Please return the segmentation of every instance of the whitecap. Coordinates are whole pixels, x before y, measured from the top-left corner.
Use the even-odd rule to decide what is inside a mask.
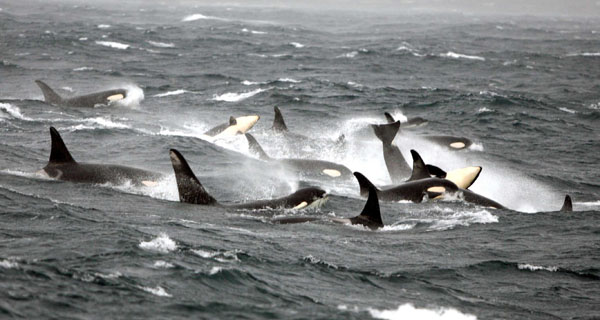
[[[213,95],[213,99],[212,100],[216,101],[237,102],[244,100],[262,92],[263,92],[269,89],[264,89],[261,88],[248,92],[240,93],[231,92],[220,95]]]
[[[302,48],[306,45],[296,42],[290,42],[289,44],[297,48]]]
[[[449,51],[450,52],[448,52],[444,54],[440,54],[441,57],[445,57],[457,59],[466,59],[483,61],[487,60],[485,58],[480,56],[470,55],[461,54]]]
[[[246,80],[245,80],[240,83],[247,86],[253,85],[264,84],[266,83],[263,82],[258,82]]]
[[[167,43],[152,41],[150,41],[150,40],[146,42],[156,47],[165,48],[172,48],[176,46],[172,43]]]
[[[145,250],[149,251],[153,251],[161,253],[167,253],[176,250],[177,246],[176,242],[169,238],[167,234],[162,233],[157,237],[148,242],[144,241],[140,242],[139,247]]]
[[[94,68],[85,66],[83,67],[75,68],[72,70],[76,72],[83,71],[87,71],[94,70]]]
[[[7,113],[14,118],[15,118],[27,121],[33,121],[33,119],[25,116],[21,113],[19,108],[8,103],[0,103],[0,110],[4,110]]]
[[[360,88],[364,86],[363,85],[352,81],[348,81],[347,83],[348,85],[356,88]]]
[[[155,295],[157,296],[166,297],[172,297],[172,295],[166,292],[162,287],[158,286],[155,288],[145,287],[141,286],[138,288],[140,288],[145,291]]]
[[[309,255],[302,258],[306,261],[307,261],[312,264],[323,264],[330,268],[337,269],[338,269],[338,266],[334,264],[330,263],[327,262],[314,257],[315,256]]]
[[[353,51],[348,53],[347,53],[337,56],[337,58],[353,58],[358,55],[358,51]]]
[[[173,268],[174,266],[174,265],[168,262],[162,260],[158,260],[156,261],[155,261],[153,266],[156,268],[165,268],[163,269]]]
[[[188,16],[182,19],[182,22],[187,22],[199,20],[222,20],[224,21],[228,19],[218,18],[220,17],[207,16],[200,14],[193,14]]]
[[[542,270],[547,271],[554,272],[558,271],[558,267],[553,266],[549,267],[539,266],[528,264],[518,264],[518,269],[523,270],[537,271]]]
[[[560,107],[559,110],[560,110],[567,113],[575,114],[576,112],[575,110],[569,109],[565,107]]]
[[[174,95],[180,95],[185,93],[189,91],[182,89],[178,89],[178,90],[166,92],[164,93],[154,95],[153,97],[164,97]]]
[[[15,269],[19,267],[19,264],[15,261],[7,260],[3,260],[1,261],[0,262],[0,267],[7,269]]]
[[[81,41],[86,41],[89,39],[86,37],[82,37],[77,40]]]
[[[105,24],[101,24],[97,26],[99,29],[107,29],[111,27],[111,25]]]
[[[445,320],[474,320],[478,318],[474,315],[463,313],[456,309],[452,308],[417,308],[409,303],[405,304],[401,305],[396,309],[384,310],[380,310],[372,308],[366,308],[372,317],[379,319],[386,319],[390,320],[403,319],[423,319],[438,320],[436,319]]]
[[[478,109],[477,113],[487,113],[494,112],[494,110],[492,109],[490,109],[486,107],[481,107],[483,108]]]
[[[278,81],[283,82],[298,83],[302,82],[301,81],[290,78],[279,78]]]
[[[113,48],[117,49],[124,50],[130,47],[130,45],[117,42],[107,41],[95,41],[96,44]]]
[[[574,57],[578,56],[587,57],[600,57],[600,52],[585,52],[583,53],[575,53],[567,54],[568,57]]]
[[[222,271],[222,268],[220,267],[214,266],[216,267],[214,267],[209,271],[209,275],[214,275]]]

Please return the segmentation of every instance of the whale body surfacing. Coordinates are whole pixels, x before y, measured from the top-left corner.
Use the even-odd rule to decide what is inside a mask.
[[[51,88],[47,84],[40,80],[35,80],[35,83],[39,86],[43,93],[45,102],[54,105],[60,106],[93,108],[98,105],[109,105],[115,102],[125,99],[127,96],[127,90],[123,89],[116,89],[93,93],[85,95],[68,98],[64,98],[60,96]]]

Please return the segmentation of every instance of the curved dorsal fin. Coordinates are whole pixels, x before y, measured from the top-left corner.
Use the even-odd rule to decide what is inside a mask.
[[[71,155],[58,132],[54,127],[50,127],[51,143],[51,152],[50,154],[49,163],[61,163],[76,162]]]
[[[427,167],[418,152],[414,150],[410,150],[413,160],[413,164],[411,177],[406,181],[420,180],[421,179],[429,178],[432,176],[431,175]]]
[[[376,136],[381,140],[384,145],[390,145],[394,139],[400,128],[400,121],[396,121],[396,122],[389,124],[375,125],[371,125],[373,129]]]
[[[39,86],[43,93],[45,102],[51,104],[57,104],[61,103],[63,99],[52,89],[45,83],[43,81],[39,80],[35,80],[35,83]]]
[[[389,112],[385,112],[384,114],[387,120],[388,124],[390,124],[396,122],[396,121],[393,117]]]
[[[571,197],[567,194],[565,197],[563,205],[561,209],[559,210],[562,212],[572,212],[573,210]]]
[[[368,192],[369,190],[369,195],[366,203],[360,215],[350,219],[352,224],[360,224],[367,227],[371,229],[376,229],[380,228],[384,226],[381,216],[379,203],[376,189],[374,186],[370,186]]]
[[[250,151],[258,155],[259,159],[264,160],[269,160],[271,159],[266,153],[257,141],[251,134],[247,133],[246,132],[245,136],[248,142]]]
[[[276,105],[274,108],[274,112],[275,114],[272,129],[276,131],[283,132],[287,132],[288,130],[280,110]]]
[[[191,169],[183,156],[176,149],[170,149],[170,156],[176,179],[179,194],[180,202],[195,204],[216,204],[217,202],[204,188]]]
[[[230,126],[232,125],[236,125],[237,123],[236,117],[235,119],[233,116],[230,116],[229,120],[229,124]]]
[[[373,188],[377,191],[378,190],[372,182],[361,173],[359,172],[354,172],[354,176],[355,176],[359,184],[360,190],[360,195],[364,197],[368,195],[370,189]]]

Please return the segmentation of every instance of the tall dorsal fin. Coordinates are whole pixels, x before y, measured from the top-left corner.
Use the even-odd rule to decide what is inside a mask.
[[[379,203],[376,189],[374,186],[370,186],[368,191],[369,195],[366,203],[360,215],[350,219],[353,224],[360,224],[367,227],[371,229],[376,229],[380,228],[384,226],[381,216]]]
[[[237,121],[235,117],[231,116],[230,116],[229,120],[229,124],[230,126],[232,125],[236,125],[237,123]]]
[[[286,132],[289,130],[288,129],[283,118],[282,114],[280,110],[276,105],[274,108],[274,112],[275,114],[272,129],[276,131],[282,132]]]
[[[211,205],[218,203],[204,188],[191,169],[183,156],[176,149],[170,149],[170,156],[177,183],[180,201],[185,203]]]
[[[35,83],[39,86],[43,93],[45,102],[51,104],[58,104],[62,102],[63,100],[54,90],[50,88],[47,84],[40,80],[35,80]]]
[[[394,139],[400,128],[400,121],[395,122],[390,124],[376,125],[371,125],[373,129],[376,136],[381,140],[384,145],[390,145]]]
[[[258,155],[259,159],[264,160],[269,160],[271,159],[266,153],[257,141],[251,134],[247,133],[246,132],[245,136],[248,142],[250,151]]]
[[[61,163],[76,162],[71,155],[58,132],[54,127],[50,127],[51,143],[51,151],[49,161],[49,163]]]
[[[387,120],[388,124],[390,124],[396,122],[396,121],[393,117],[389,112],[385,112],[384,114]]]
[[[572,212],[573,210],[571,197],[567,194],[565,197],[563,205],[561,209],[559,210],[562,212]]]
[[[378,190],[372,182],[361,173],[359,172],[354,172],[354,176],[355,176],[359,184],[360,190],[360,195],[364,197],[368,195],[370,189],[373,188],[377,191]]]
[[[430,178],[431,176],[430,172],[429,172],[427,167],[418,152],[414,150],[410,150],[413,160],[413,164],[411,177],[406,181],[420,180],[421,179]]]

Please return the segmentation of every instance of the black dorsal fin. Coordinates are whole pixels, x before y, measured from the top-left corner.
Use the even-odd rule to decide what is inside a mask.
[[[35,80],[35,83],[39,86],[43,93],[45,102],[51,104],[58,104],[62,102],[63,100],[54,90],[50,88],[47,84],[40,80]]]
[[[50,127],[51,143],[51,152],[50,154],[49,163],[61,163],[76,162],[71,155],[58,132],[54,127]]]
[[[411,177],[406,181],[411,181],[423,179],[432,177],[429,171],[421,157],[418,153],[418,152],[414,150],[410,150],[413,160],[413,164]]]
[[[360,190],[360,195],[364,197],[368,196],[370,187],[371,188],[375,188],[373,189],[378,190],[372,182],[361,173],[359,172],[354,172],[354,176],[355,176],[359,184]]]
[[[387,120],[388,124],[390,124],[396,122],[396,121],[393,117],[389,112],[385,112],[384,114]]]
[[[349,219],[354,224],[360,224],[367,227],[371,229],[376,229],[380,228],[384,226],[381,216],[379,203],[376,189],[374,186],[370,186],[368,191],[369,195],[366,203],[362,211],[359,216]]]
[[[229,120],[229,124],[230,126],[232,125],[236,125],[237,123],[236,117],[235,119],[233,116],[230,116]]]
[[[263,149],[257,141],[251,134],[247,133],[246,132],[245,136],[248,142],[250,151],[258,155],[259,159],[264,160],[270,160],[270,158]]]
[[[176,149],[170,149],[170,156],[176,179],[180,201],[185,203],[211,205],[218,203],[204,188],[191,169],[183,156]]]
[[[561,209],[559,210],[562,212],[572,212],[573,210],[571,197],[567,194],[565,197],[563,205]]]
[[[438,167],[433,165],[427,164],[426,167],[430,175],[432,175],[439,178],[445,178],[447,174],[445,171]]]
[[[286,132],[289,130],[288,129],[283,118],[282,114],[280,110],[276,105],[274,108],[274,112],[275,114],[272,129],[276,131],[282,132]]]
[[[384,145],[390,145],[394,139],[399,130],[400,126],[400,120],[390,124],[376,125],[371,125],[373,129],[376,136],[381,140]]]

